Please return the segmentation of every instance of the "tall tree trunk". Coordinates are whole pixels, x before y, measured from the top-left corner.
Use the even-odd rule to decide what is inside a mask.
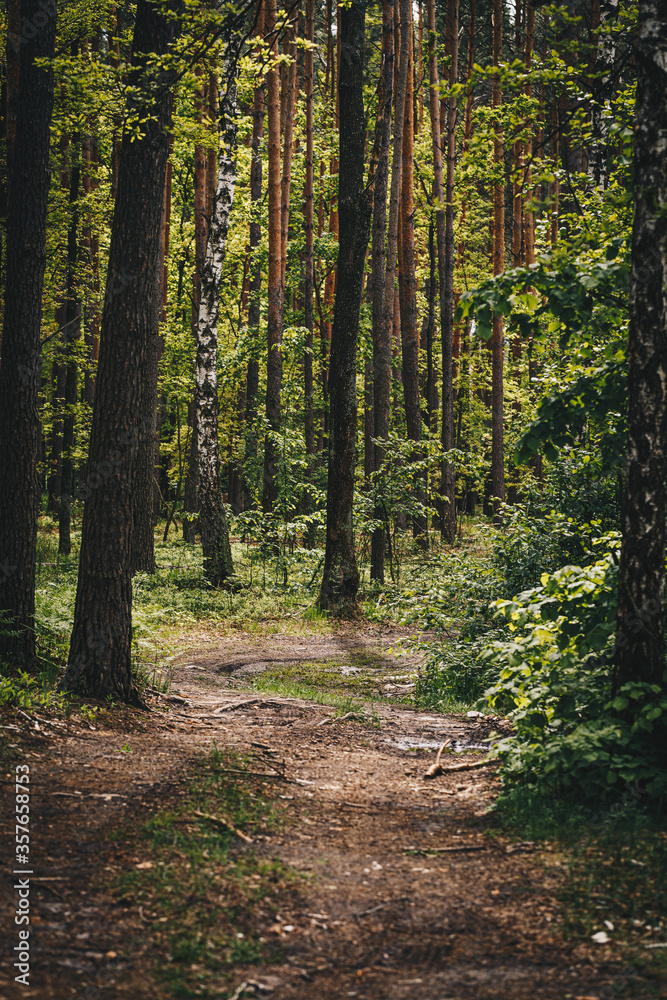
[[[407,51],[408,63],[406,80],[405,117],[401,155],[401,189],[399,265],[399,289],[401,321],[402,373],[407,433],[408,441],[421,442],[421,416],[419,370],[419,339],[417,319],[414,220],[414,85],[413,55],[414,49],[412,11],[411,0],[401,0],[401,39],[405,35],[408,40]],[[427,518],[420,514],[412,518],[414,538],[421,548],[428,548]],[[415,491],[416,500],[423,502],[423,491],[420,485]],[[422,457],[418,448],[413,451],[413,460]]]
[[[56,3],[43,6],[39,0],[21,0],[22,23],[41,25],[32,32],[24,32],[20,40],[18,91],[16,97],[16,122],[8,184],[7,245],[7,272],[0,380],[0,495],[0,607],[11,635],[0,630],[0,654],[28,662],[35,656],[34,605],[37,517],[39,505],[37,466],[40,443],[39,405],[41,300],[46,259],[46,217],[50,175],[49,162],[50,125],[53,102],[53,71],[36,66],[36,59],[52,59],[55,49]],[[7,39],[10,47],[17,39],[13,36]]]
[[[378,376],[378,397],[381,406],[386,406],[386,393],[391,393],[393,377],[395,373],[393,363],[395,359],[394,347],[397,337],[400,344],[400,299],[396,281],[403,138],[405,122],[405,110],[410,39],[400,26],[401,16],[398,0],[395,0],[393,11],[394,33],[394,51],[398,51],[398,59],[394,59],[394,130],[386,248],[386,266],[382,310],[382,344],[380,348]],[[376,579],[380,579],[380,550],[384,554],[384,540],[381,544],[376,534]],[[381,472],[384,458],[383,449],[380,445],[376,458],[376,471]],[[376,435],[380,439],[387,439],[389,431],[389,412],[386,416],[386,430],[384,434],[377,433],[380,425],[376,425]],[[387,359],[390,364],[388,390],[387,385]],[[387,526],[387,513],[383,508],[382,514]],[[382,492],[382,476],[377,485]],[[383,10],[383,32],[386,15]],[[381,419],[383,423],[385,418],[383,413]]]
[[[429,106],[431,122],[433,162],[433,197],[435,205],[435,230],[437,251],[439,296],[442,354],[442,387],[443,409],[441,436],[443,450],[448,451],[453,447],[453,391],[451,354],[452,344],[453,314],[447,313],[450,302],[447,295],[450,272],[447,251],[447,224],[443,172],[442,140],[440,122],[439,74],[437,54],[438,50],[435,14],[435,0],[427,0],[429,65]],[[453,467],[446,460],[442,463],[440,493],[442,501],[439,505],[440,527],[443,538],[450,543],[454,541],[456,526]],[[448,158],[448,182],[449,178],[449,162]],[[453,273],[451,277],[453,288]],[[450,420],[450,405],[452,412]]]
[[[164,348],[164,342],[160,334],[160,323],[164,319],[167,289],[167,277],[166,272],[169,237],[169,223],[171,200],[171,166],[167,162],[161,217],[159,263],[153,301],[153,325],[150,332],[141,377],[139,423],[143,430],[136,455],[133,482],[133,523],[131,553],[131,570],[133,575],[139,572],[154,574],[156,569],[154,541],[156,518],[156,480],[159,461],[159,398],[158,394],[159,364]]]
[[[281,188],[281,270],[283,290],[285,286],[290,212],[290,201],[292,169],[294,124],[298,84],[297,38],[300,15],[300,0],[292,9],[289,36],[289,49],[293,61],[286,71],[284,79],[286,90],[284,98],[285,115],[284,120],[283,165]]]
[[[444,257],[443,279],[445,284],[441,289],[443,396],[443,412],[441,442],[445,452],[455,447],[454,424],[453,352],[455,299],[454,292],[455,245],[454,236],[454,189],[455,175],[457,104],[456,96],[450,93],[447,101],[446,190]],[[457,526],[454,470],[450,462],[444,462],[442,471],[441,494],[447,500],[442,519],[443,536],[450,544],[454,541]],[[450,90],[457,83],[458,71],[458,28],[459,0],[451,0],[448,10],[450,63],[449,82]]]
[[[351,0],[350,6],[340,7],[340,47],[339,106],[340,112],[339,201],[340,235],[338,265],[338,277],[331,345],[331,430],[329,446],[325,563],[318,607],[336,614],[354,613],[359,582],[355,553],[352,515],[355,471],[357,407],[356,396],[356,357],[363,274],[370,227],[371,205],[364,184],[365,121],[363,95],[363,80],[365,37],[365,0]]]
[[[99,353],[99,243],[97,234],[94,230],[92,214],[88,214],[83,230],[83,245],[87,266],[89,270],[86,297],[84,304],[84,336],[87,353],[87,361],[85,370],[83,396],[86,404],[92,411],[96,374],[96,369]],[[97,137],[91,134],[83,140],[83,158],[84,162],[83,185],[84,194],[89,197],[98,189],[97,171],[99,162],[99,150]]]
[[[437,431],[437,420],[439,401],[435,366],[434,362],[435,316],[436,295],[438,286],[436,266],[435,239],[434,219],[430,218],[428,246],[429,250],[429,276],[426,283],[427,311],[424,326],[424,340],[426,347],[427,368],[426,383],[426,401],[425,420],[431,436]]]
[[[386,233],[387,199],[393,94],[394,62],[394,13],[392,0],[382,0],[382,103],[378,110],[375,141],[378,151],[374,188],[372,235],[373,375],[373,401],[374,435],[377,440],[387,440],[389,432],[391,385],[391,324],[387,325],[384,304],[386,272]],[[373,532],[371,544],[371,579],[384,582],[385,541],[385,527],[381,526]],[[381,469],[384,459],[384,448],[376,443],[372,469],[377,472]],[[386,522],[387,512],[379,506],[375,511],[375,520]]]
[[[304,204],[305,243],[304,262],[304,324],[306,331],[304,359],[304,421],[306,455],[311,456],[316,453],[313,392],[313,329],[314,325],[313,308],[314,284],[314,146],[313,139],[314,117],[314,73],[312,48],[307,48],[304,54],[304,80],[306,111],[306,150]],[[314,0],[306,0],[306,41],[312,44],[314,40]]]
[[[627,682],[647,682],[664,687],[665,659],[664,599],[665,589],[665,490],[667,475],[667,341],[667,217],[663,208],[667,202],[667,102],[667,0],[639,0],[639,37],[636,51],[637,81],[634,164],[634,211],[628,352],[629,364],[628,458],[619,577],[619,592],[613,686],[615,692]],[[658,267],[647,281],[644,268],[648,259],[654,259]]]
[[[504,341],[502,316],[494,313],[491,343],[492,361],[492,391],[491,395],[492,427],[491,492],[495,499],[494,510],[497,514],[500,503],[505,500],[503,376],[504,360]],[[493,275],[501,274],[504,270],[505,243],[504,208],[505,189],[504,180],[504,149],[501,123],[496,121],[494,135],[494,164],[496,173],[493,192]],[[493,65],[498,68],[502,60],[502,28],[503,6],[502,0],[493,0]],[[492,107],[500,112],[502,101],[500,73],[494,75],[492,85]]]
[[[525,184],[527,195],[527,199],[524,211],[524,257],[525,265],[529,266],[535,263],[535,227],[532,201],[534,194],[532,183],[532,163],[534,144],[530,137],[526,144],[526,157]],[[526,9],[525,64],[527,73],[531,71],[533,55],[535,24],[535,11],[532,0],[527,0]],[[527,83],[525,92],[527,97],[532,98],[533,89],[532,84]]]
[[[47,512],[59,513],[62,479],[62,420],[64,407],[66,371],[61,344],[57,340],[53,350],[51,381],[52,418],[52,425],[47,438],[48,462],[47,491]],[[55,321],[58,328],[66,327],[66,311],[62,304],[55,311]]]
[[[594,17],[597,22],[594,26],[595,48],[595,78],[593,88],[593,103],[591,119],[592,135],[588,153],[588,169],[589,177],[596,186],[606,188],[608,181],[609,128],[612,116],[608,114],[607,105],[613,96],[616,79],[614,72],[614,64],[616,56],[616,36],[607,32],[600,35],[600,27],[608,29],[618,16],[620,5],[619,0],[598,0],[594,5]]]
[[[199,143],[195,146],[194,159],[194,191],[195,263],[193,276],[191,323],[191,332],[196,345],[201,287],[201,277],[206,253],[207,239],[207,185],[208,149]],[[183,539],[194,544],[196,535],[196,519],[199,507],[198,502],[199,483],[198,432],[196,421],[196,405],[193,398],[188,407],[188,422],[190,430],[190,445],[184,495]],[[195,104],[198,120],[201,125],[205,119],[206,100],[208,80],[204,78],[204,71],[199,66],[197,75],[201,80],[201,86],[195,97]]]
[[[74,444],[75,411],[77,400],[78,369],[75,351],[80,336],[81,318],[81,302],[76,286],[76,273],[78,258],[78,209],[79,187],[81,168],[77,158],[77,149],[81,149],[78,135],[73,135],[72,140],[72,161],[70,169],[69,203],[70,217],[68,229],[66,292],[65,301],[65,327],[63,334],[65,361],[65,410],[63,420],[61,491],[59,514],[59,554],[69,555],[71,551],[71,510],[74,481],[73,452]]]
[[[66,359],[67,351],[66,333],[67,329],[67,267],[65,281],[65,289],[54,311],[54,318],[58,332],[54,346],[51,377],[52,395],[51,403],[52,419],[47,441],[49,473],[47,479],[47,510],[59,519],[62,489],[63,422],[65,413],[65,394],[67,363]],[[63,199],[69,200],[71,173],[70,164],[71,160],[70,139],[69,133],[63,132],[60,137],[59,148],[60,174],[60,187]]]
[[[512,152],[513,164],[512,197],[512,268],[520,268],[522,260],[523,236],[523,208],[522,187],[523,145],[522,141],[515,141]],[[521,52],[522,0],[516,0],[515,7],[515,25],[514,58],[520,60]],[[517,346],[520,352],[521,341],[515,337],[512,343],[513,357]]]
[[[258,253],[261,242],[262,165],[261,144],[263,134],[265,102],[263,84],[254,88],[253,103],[253,127],[251,144],[252,154],[250,175],[251,218],[249,240],[253,271],[249,288],[248,326],[254,338],[247,366],[245,404],[245,453],[246,467],[257,456],[257,396],[259,385],[259,350],[258,346],[260,319],[262,268]],[[254,501],[247,471],[244,476],[244,508],[249,509]],[[257,35],[261,36],[264,30],[264,0],[258,0],[259,6],[256,29]]]
[[[223,504],[220,480],[218,434],[217,333],[221,280],[236,178],[236,75],[230,75],[230,58],[223,77],[227,87],[220,100],[220,121],[221,141],[218,157],[218,179],[211,212],[206,257],[202,272],[197,344],[197,373],[196,390],[197,424],[199,439],[199,517],[204,563],[204,574],[213,586],[219,586],[234,573],[228,526]]]
[[[155,443],[157,431],[159,362],[162,350],[159,333],[160,316],[162,309],[162,269],[161,258],[151,302],[153,315],[151,331],[149,331],[140,379],[138,419],[141,433],[134,462],[132,495],[133,523],[131,549],[131,571],[133,575],[139,572],[155,574],[154,526]]]
[[[268,148],[268,238],[269,242],[267,338],[268,342],[267,366],[266,413],[268,429],[265,440],[262,507],[265,513],[273,512],[278,493],[277,464],[280,450],[277,438],[281,425],[282,344],[282,316],[284,292],[281,263],[281,214],[279,69],[275,65],[267,74]],[[269,34],[275,31],[277,20],[276,0],[267,0],[266,28]],[[272,45],[272,58],[277,58],[277,38]]]
[[[96,390],[74,622],[64,688],[75,692],[132,701],[137,698],[131,671],[132,604],[131,553],[133,517],[132,489],[135,460],[143,435],[152,429],[139,426],[138,415],[141,396],[140,379],[154,326],[155,296],[160,284],[160,248],[163,199],[173,98],[171,74],[156,80],[155,59],[167,53],[177,30],[176,22],[147,0],[138,0],[134,33],[131,78],[133,85],[130,110],[136,113],[142,124],[123,135],[103,314],[98,381]],[[132,275],[132,281],[120,282],[120,275]]]
[[[167,322],[169,263],[169,256],[171,233],[172,195],[172,163],[170,158],[167,164],[164,194],[161,248],[161,310],[157,331],[158,335],[156,384],[156,423],[152,483],[153,489],[152,522],[150,536],[151,552],[154,552],[154,530],[159,520],[164,504],[165,510],[169,491],[168,466],[169,458],[161,454],[161,439],[162,427],[166,416],[167,400],[165,394],[157,392],[157,384],[159,376],[159,364],[165,351],[165,339],[160,330],[160,325]],[[173,149],[173,136],[170,145],[170,156]]]
[[[324,321],[321,339],[321,378],[323,402],[322,438],[323,446],[328,448],[328,438],[330,427],[330,392],[329,387],[330,355],[332,331],[332,314],[337,277],[337,268],[331,267],[326,275],[324,291]],[[337,30],[335,48],[332,41],[330,57],[331,71],[330,91],[335,127],[339,128],[339,93],[337,84],[339,69],[338,53],[339,49],[339,31]],[[339,177],[339,163],[337,158],[332,156],[329,167],[330,183],[329,231],[337,241],[339,234],[338,197],[335,188],[331,181],[333,177]],[[340,7],[337,7],[337,25],[340,19]],[[331,31],[331,20],[329,16],[329,25]]]
[[[394,309],[397,266],[397,250],[398,238],[403,136],[405,121],[405,108],[409,54],[408,47],[410,41],[400,29],[399,21],[394,17],[394,36],[399,39],[399,50],[398,69],[396,77],[394,117],[394,133],[387,241],[387,247],[385,285],[383,301],[383,324],[387,330],[392,331],[394,323]]]

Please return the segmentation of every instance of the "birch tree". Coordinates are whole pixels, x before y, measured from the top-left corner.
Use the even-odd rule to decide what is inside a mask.
[[[199,520],[203,553],[204,574],[213,586],[219,586],[233,574],[233,567],[228,525],[224,508],[220,481],[218,433],[218,389],[217,370],[218,322],[221,281],[236,180],[236,59],[226,58],[222,94],[220,100],[218,174],[210,219],[206,255],[201,277],[199,311],[197,331],[196,386],[196,422],[198,438],[199,478]]]

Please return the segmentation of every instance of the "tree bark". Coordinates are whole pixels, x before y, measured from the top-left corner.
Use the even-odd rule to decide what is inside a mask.
[[[290,40],[289,49],[293,61],[285,73],[286,92],[284,101],[285,113],[284,121],[283,166],[281,186],[281,271],[283,290],[285,286],[290,212],[290,195],[291,191],[294,124],[298,83],[297,39],[300,14],[300,0],[292,9],[289,36]]]
[[[414,77],[413,55],[414,48],[411,0],[401,0],[401,39],[405,35],[408,40],[407,50],[408,63],[406,79],[405,117],[401,155],[401,192],[399,264],[399,290],[401,321],[402,374],[407,435],[408,440],[418,443],[422,439],[419,370],[419,338],[417,316],[415,262],[414,211]],[[417,513],[412,519],[413,533],[419,548],[428,548],[428,526],[426,516]],[[415,498],[423,503],[424,495],[423,490],[420,485],[415,487]],[[412,454],[413,459],[420,459],[421,453],[416,447]]]
[[[387,200],[393,95],[394,61],[394,13],[392,0],[382,0],[382,105],[378,109],[375,141],[378,149],[378,156],[374,184],[372,235],[372,280],[373,393],[374,438],[384,440],[388,439],[391,395],[391,324],[387,325],[384,305],[387,253],[386,236]],[[371,543],[371,579],[384,583],[385,539],[385,526],[380,526],[373,533]],[[375,444],[373,460],[373,471],[380,471],[384,460],[384,450],[380,444]],[[378,506],[374,513],[377,521],[386,521],[386,511]]]
[[[329,381],[332,328],[332,314],[337,277],[336,267],[330,267],[325,278],[324,289],[324,322],[322,326],[320,347],[321,363],[321,378],[323,405],[321,436],[324,448],[328,448],[328,438],[330,430],[330,396]],[[339,183],[339,163],[334,155],[329,163],[329,191],[330,195],[329,216],[329,231],[337,242],[339,234],[339,222],[336,186],[332,181],[335,176]],[[335,127],[339,128],[338,89],[337,85],[339,70],[337,54],[339,46],[339,31],[337,30],[335,47],[332,40],[329,50],[330,76],[330,97]],[[330,4],[328,4],[328,26],[331,35],[331,21]],[[337,18],[340,19],[340,8],[337,8]]]
[[[70,219],[68,229],[66,294],[65,299],[65,328],[63,332],[63,340],[65,360],[65,408],[63,420],[61,490],[59,513],[59,554],[69,555],[71,551],[71,511],[74,482],[73,450],[74,446],[75,411],[77,400],[78,367],[76,359],[75,346],[81,333],[81,302],[76,286],[76,273],[78,258],[78,205],[80,176],[81,172],[80,163],[73,159],[70,169],[69,200]],[[72,156],[77,157],[77,147],[80,151],[79,137],[72,136]]]
[[[88,214],[83,230],[83,245],[87,266],[89,270],[86,297],[84,304],[84,335],[87,351],[87,360],[84,379],[84,399],[92,413],[96,374],[96,369],[99,353],[99,242],[97,233],[93,229],[92,215]],[[92,195],[98,188],[97,172],[99,161],[99,147],[97,137],[91,133],[83,142],[84,155],[83,191],[86,196]],[[98,51],[99,43],[93,50]]]
[[[46,259],[46,223],[50,173],[49,160],[50,126],[53,103],[53,71],[36,66],[35,60],[54,57],[56,18],[56,2],[43,5],[37,0],[21,0],[21,22],[37,26],[33,32],[24,32],[20,40],[18,91],[16,95],[16,121],[8,181],[7,260],[4,321],[0,375],[0,521],[0,609],[11,634],[0,632],[0,654],[28,664],[35,653],[34,604],[37,517],[40,497],[37,470],[40,442],[39,403],[40,379],[40,331],[43,281]],[[15,34],[7,40],[10,47],[17,39]]]
[[[365,0],[351,0],[350,6],[340,7],[341,59],[339,81],[340,135],[339,176],[339,242],[338,275],[331,348],[331,429],[329,447],[326,542],[324,572],[318,603],[321,609],[337,614],[355,613],[359,581],[354,545],[353,510],[357,412],[356,391],[356,357],[362,285],[371,214],[370,200],[364,186],[365,119],[363,97],[363,80],[365,37]]]
[[[636,51],[637,81],[634,163],[634,211],[628,353],[629,365],[628,456],[619,579],[619,592],[613,686],[615,692],[626,683],[634,681],[664,685],[665,659],[664,602],[665,582],[665,487],[667,475],[667,278],[667,217],[664,206],[667,202],[667,105],[664,96],[667,91],[667,0],[639,0],[639,37]],[[645,266],[648,260],[654,261],[650,273]]]
[[[261,263],[258,257],[258,249],[261,243],[262,159],[260,154],[264,123],[265,98],[263,84],[254,88],[253,103],[253,128],[251,144],[252,154],[250,176],[251,217],[249,239],[253,271],[249,289],[248,326],[253,333],[255,342],[251,347],[251,355],[248,360],[246,378],[245,423],[245,466],[247,470],[249,462],[257,457],[257,430],[255,424],[257,413],[257,394],[259,386],[259,363],[257,341],[259,337],[262,271]],[[254,501],[247,471],[244,475],[244,508],[249,509]],[[264,30],[264,0],[258,0],[260,8],[257,17],[257,33],[260,37]]]
[[[160,283],[160,249],[162,210],[173,98],[171,73],[157,80],[151,64],[168,51],[177,31],[176,22],[147,0],[139,0],[134,31],[131,78],[133,85],[130,110],[141,122],[137,136],[128,128],[122,142],[103,315],[98,378],[91,435],[90,456],[74,622],[64,688],[75,693],[137,701],[131,666],[132,618],[131,548],[133,519],[132,488],[136,457],[143,438],[151,429],[139,425],[140,379],[154,326],[154,298]]]
[[[400,29],[398,21],[394,19],[394,36],[399,38],[399,57],[396,78],[394,118],[394,136],[387,239],[387,247],[385,284],[383,302],[383,325],[387,331],[393,331],[396,276],[397,270],[397,250],[398,238],[403,135],[405,120],[405,108],[409,55],[408,46],[411,42]]]
[[[275,65],[267,74],[268,148],[268,238],[269,242],[267,338],[268,342],[267,365],[266,412],[268,428],[265,440],[262,507],[265,513],[273,512],[278,495],[277,464],[280,450],[277,438],[281,425],[282,341],[282,315],[284,294],[281,263],[281,205],[279,69]],[[276,0],[267,0],[266,28],[269,34],[275,30],[277,19]],[[277,40],[274,40],[271,53],[273,59],[278,58]]]
[[[194,194],[195,260],[192,289],[191,332],[196,345],[201,287],[201,276],[205,259],[207,240],[207,173],[208,149],[198,143],[194,152]],[[196,420],[196,405],[193,399],[188,408],[188,422],[190,429],[190,445],[184,493],[183,539],[191,544],[195,543],[198,508],[198,498],[199,486],[198,432]],[[204,121],[208,80],[202,80],[200,91],[196,92],[195,103],[199,124]],[[203,71],[199,66],[198,77],[202,79]]]
[[[501,315],[494,314],[491,343],[492,361],[492,391],[491,395],[492,429],[491,492],[494,499],[494,511],[497,515],[499,506],[505,499],[504,448],[504,413],[503,390],[504,350],[503,321]],[[501,124],[498,120],[495,125],[494,142],[494,162],[496,174],[493,192],[493,274],[498,275],[504,271],[505,241],[505,224],[504,148]],[[502,0],[493,0],[493,66],[498,68],[502,60],[502,28],[503,6]],[[500,110],[502,103],[502,93],[500,77],[498,73],[493,76],[492,89],[492,108]]]
[[[526,156],[525,185],[527,193],[527,198],[524,210],[524,257],[525,265],[529,266],[535,263],[535,227],[532,201],[534,194],[532,183],[532,170],[533,142],[530,137],[526,144]],[[532,0],[527,0],[526,11],[525,62],[526,71],[530,72],[532,66],[534,43],[535,21],[535,11]],[[532,84],[528,82],[525,93],[527,97],[532,98],[533,91]]]
[[[199,466],[199,517],[204,563],[204,574],[212,585],[218,587],[234,573],[228,525],[223,503],[220,481],[218,435],[217,334],[221,280],[234,195],[236,172],[236,75],[230,75],[230,58],[225,68],[223,87],[227,87],[220,100],[220,123],[221,141],[218,156],[218,179],[212,206],[205,262],[202,272],[197,342],[197,363],[196,394]]]
[[[306,455],[311,456],[316,453],[314,414],[313,355],[313,332],[314,324],[313,307],[314,285],[314,144],[313,139],[314,117],[314,82],[313,49],[308,47],[304,54],[304,81],[306,112],[306,150],[304,204],[305,241],[304,264],[304,324],[306,331],[304,359],[304,422]],[[314,40],[314,0],[306,0],[306,41],[312,44]]]
[[[439,111],[437,54],[435,28],[435,0],[429,0],[429,36],[430,58],[431,113],[434,159],[434,198],[437,206],[435,223],[438,254],[439,299],[441,323],[442,365],[442,411],[441,442],[444,453],[455,446],[453,406],[454,273],[455,260],[454,225],[455,136],[457,114],[456,96],[450,95],[446,103],[447,116],[446,121],[446,191],[443,192],[443,175]],[[441,498],[440,525],[442,536],[450,545],[455,541],[457,523],[455,499],[455,479],[453,465],[443,459],[440,489]],[[448,46],[450,57],[449,84],[451,88],[458,80],[458,0],[451,0],[448,10]]]

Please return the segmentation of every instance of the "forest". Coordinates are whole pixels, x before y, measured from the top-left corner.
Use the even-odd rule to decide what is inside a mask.
[[[0,104],[0,615],[0,756],[8,769],[33,736],[41,722],[128,733],[128,740],[184,705],[204,712],[206,685],[188,688],[185,662],[222,663],[259,643],[257,672],[223,666],[225,698],[238,687],[256,700],[239,702],[240,743],[252,736],[243,706],[327,706],[338,732],[384,727],[395,709],[409,731],[418,710],[443,729],[435,774],[488,767],[485,812],[495,835],[559,843],[570,867],[568,932],[606,946],[621,925],[625,962],[644,955],[614,995],[659,996],[667,887],[667,668],[665,644],[665,487],[667,476],[667,0],[341,0],[208,0],[6,0],[0,11],[3,68]],[[211,774],[226,812],[215,841],[227,864],[239,864],[229,845],[269,820],[235,800],[220,775],[258,772],[227,749],[199,770],[201,826],[215,821]],[[174,996],[260,996],[259,985],[235,992],[225,976],[245,960],[234,945],[218,992],[175,977]],[[451,767],[450,755],[476,751],[483,759]],[[465,727],[460,746],[445,727]]]

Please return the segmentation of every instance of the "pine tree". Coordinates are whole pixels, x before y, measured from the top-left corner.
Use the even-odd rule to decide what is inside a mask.
[[[45,5],[37,0],[21,0],[19,24],[31,26],[33,30],[9,35],[8,48],[19,47],[14,64],[19,71],[14,106],[15,119],[9,137],[7,240],[7,268],[0,376],[0,505],[0,612],[5,620],[0,629],[0,654],[26,662],[33,660],[35,649],[34,618],[37,514],[39,506],[37,467],[39,450],[40,332],[43,281],[46,262],[46,227],[50,172],[49,159],[50,125],[54,95],[52,70],[36,64],[37,60],[53,58],[56,26],[56,1]]]
[[[137,701],[131,669],[132,613],[131,549],[133,518],[132,485],[135,461],[143,436],[155,430],[138,423],[142,373],[154,326],[155,295],[160,286],[160,251],[162,212],[173,96],[171,72],[158,79],[151,63],[168,52],[177,31],[177,22],[148,0],[139,0],[134,31],[131,80],[134,85],[129,110],[140,121],[138,138],[129,127],[123,136],[114,212],[92,429],[75,612],[67,669],[63,683],[65,689],[98,697],[114,696],[124,701]]]

